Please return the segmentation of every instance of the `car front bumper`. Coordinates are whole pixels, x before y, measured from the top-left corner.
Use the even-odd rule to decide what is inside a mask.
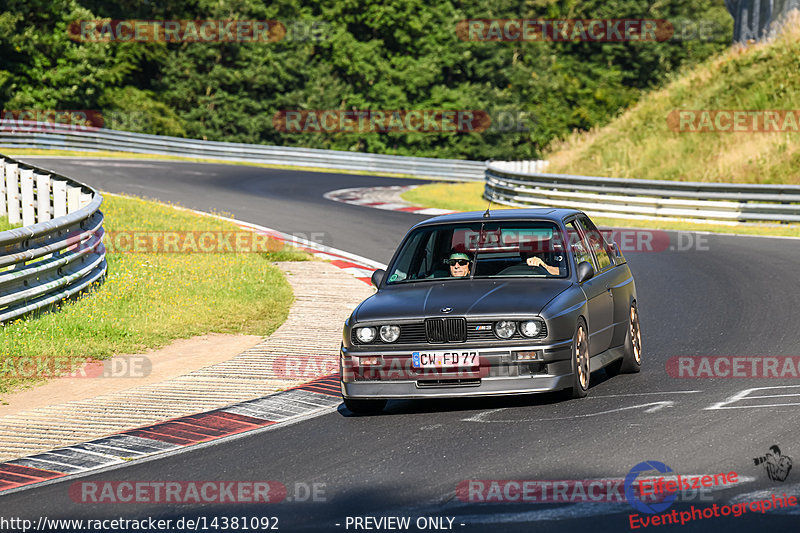
[[[354,399],[399,399],[492,396],[556,391],[572,386],[572,340],[567,340],[547,345],[529,345],[494,348],[462,346],[427,346],[412,351],[477,351],[480,359],[480,369],[446,370],[439,369],[419,370],[411,367],[411,349],[387,351],[349,351],[343,347],[341,353],[341,389],[343,397]],[[376,367],[362,367],[353,358],[381,357],[381,364]],[[532,361],[517,361],[513,354],[521,351],[537,351],[537,358]]]

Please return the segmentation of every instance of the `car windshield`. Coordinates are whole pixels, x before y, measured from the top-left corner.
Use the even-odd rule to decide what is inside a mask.
[[[553,222],[521,222],[517,221],[495,222],[424,226],[414,230],[405,241],[388,273],[387,284],[427,280],[524,277],[531,278],[563,278],[568,276],[568,266],[560,231]]]

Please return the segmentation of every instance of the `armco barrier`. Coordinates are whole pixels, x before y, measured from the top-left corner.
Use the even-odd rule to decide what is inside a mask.
[[[0,122],[0,146],[7,148],[33,148],[88,151],[106,150],[183,156],[329,169],[344,169],[369,172],[397,173],[461,181],[482,181],[486,163],[477,161],[400,156],[329,150],[196,140],[165,136],[141,134],[100,128],[76,128],[65,124],[17,121],[10,124]]]
[[[653,218],[679,220],[691,219],[732,224],[747,222],[800,222],[800,186],[687,182],[580,176],[517,171],[510,163],[497,162],[489,164],[485,172],[485,185],[484,198],[500,204],[521,207],[568,207],[582,210],[594,216],[641,219]]]
[[[734,224],[745,222],[800,222],[800,186],[684,182],[547,174],[541,172],[547,165],[546,161],[487,162],[399,156],[304,148],[206,141],[135,133],[99,128],[78,128],[63,124],[13,121],[9,123],[0,122],[0,146],[15,148],[37,148],[92,151],[105,150],[186,156],[292,166],[406,174],[456,181],[485,181],[485,198],[504,205],[566,207],[581,209],[592,215],[639,219],[653,218],[679,220],[691,219]]]
[[[6,215],[11,225],[22,223],[22,227],[0,232],[0,322],[5,322],[26,313],[43,307],[75,294],[103,276],[106,271],[105,250],[102,243],[103,233],[103,215],[99,209],[103,198],[97,191],[72,179],[10,159],[0,154],[0,215]]]

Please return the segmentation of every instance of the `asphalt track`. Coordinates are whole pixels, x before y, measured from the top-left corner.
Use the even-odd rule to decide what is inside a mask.
[[[797,356],[800,337],[796,312],[800,296],[796,266],[800,263],[800,240],[669,233],[672,249],[656,252],[625,252],[637,283],[645,359],[642,373],[607,379],[603,371],[595,373],[588,399],[562,402],[550,395],[494,399],[391,402],[382,416],[354,417],[345,409],[291,425],[84,477],[81,481],[279,480],[294,499],[313,483],[325,484],[319,501],[291,501],[270,505],[78,504],[69,499],[68,487],[76,478],[0,497],[2,516],[66,518],[278,516],[281,531],[357,531],[347,517],[409,516],[412,526],[418,517],[454,517],[452,528],[458,531],[629,531],[628,517],[634,509],[626,503],[497,503],[463,502],[455,491],[463,480],[575,480],[625,477],[635,464],[648,460],[662,461],[679,474],[711,474],[734,471],[749,482],[713,493],[714,502],[749,501],[777,494],[800,495],[800,472],[796,467],[783,482],[769,480],[763,468],[752,461],[776,443],[787,456],[800,457],[800,395],[798,379],[674,379],[664,370],[668,358],[682,355]],[[24,159],[67,174],[108,192],[137,194],[198,209],[233,213],[237,218],[295,234],[324,233],[324,244],[386,263],[408,227],[425,217],[407,213],[374,210],[325,200],[322,193],[346,187],[409,184],[411,180],[209,164],[137,161],[29,159]],[[704,519],[681,526],[650,526],[659,530],[694,531],[724,528],[732,532],[800,525],[800,511]],[[720,409],[707,409],[744,389],[778,387],[749,393],[773,398],[738,400]],[[676,503],[673,509],[685,509],[691,502]]]

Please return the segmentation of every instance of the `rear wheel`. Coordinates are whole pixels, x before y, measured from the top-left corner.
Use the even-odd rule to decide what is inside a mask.
[[[637,307],[634,301],[631,305],[629,313],[629,324],[624,345],[624,354],[622,358],[612,363],[606,367],[607,373],[613,376],[620,373],[638,373],[641,369],[642,354],[641,343],[641,334]]]
[[[572,398],[582,398],[587,395],[590,383],[590,365],[588,339],[587,328],[582,318],[578,323],[573,341],[572,368],[573,374],[572,387],[565,392]]]
[[[355,414],[375,414],[381,412],[386,405],[387,401],[385,400],[368,400],[343,398],[346,408]]]

